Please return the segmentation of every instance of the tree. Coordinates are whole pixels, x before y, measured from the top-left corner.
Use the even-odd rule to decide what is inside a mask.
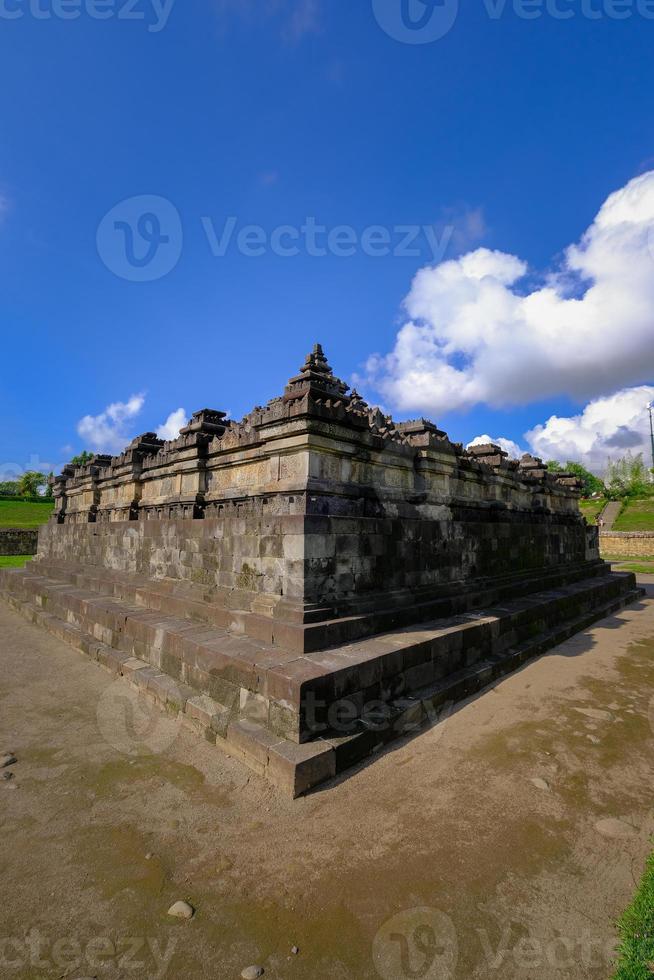
[[[86,450],[81,453],[75,456],[71,460],[71,464],[76,466],[81,467],[85,466],[93,460],[94,454]]]
[[[47,479],[44,474],[36,471],[27,471],[21,477],[19,483],[19,491],[22,496],[37,496],[41,487],[45,485]]]
[[[51,482],[54,477],[54,473],[51,471],[47,479],[46,487],[44,495],[47,500],[52,500],[54,495],[53,492],[53,487]]]
[[[630,452],[614,461],[609,460],[607,471],[607,486],[611,494],[618,497],[633,496],[644,496],[651,492],[651,487],[648,477],[648,469],[644,461],[642,452],[634,456]]]
[[[605,487],[603,481],[588,470],[580,463],[572,461],[568,461],[564,466],[556,461],[551,461],[547,463],[548,470],[553,473],[568,472],[573,474],[579,478],[582,482],[582,495],[585,497],[590,497],[594,494],[605,494]]]
[[[572,461],[568,461],[565,467],[566,471],[575,474],[582,482],[582,493],[584,497],[589,497],[595,494],[603,495],[605,491],[605,486],[603,481],[598,477],[585,468],[582,464]]]

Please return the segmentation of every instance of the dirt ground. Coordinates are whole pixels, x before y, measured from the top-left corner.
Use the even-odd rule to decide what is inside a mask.
[[[129,687],[0,604],[0,752],[14,752],[13,778],[0,780],[0,978],[25,978],[238,978],[249,965],[262,965],[266,978],[331,980],[467,978],[607,978],[610,974],[616,917],[631,899],[650,847],[654,758],[654,583],[649,598],[600,623],[445,716],[436,725],[304,799],[292,801],[153,707],[148,718]],[[176,900],[186,900],[197,910],[190,922],[171,918],[166,912]]]

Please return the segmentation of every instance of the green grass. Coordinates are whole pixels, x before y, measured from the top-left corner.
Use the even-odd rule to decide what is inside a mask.
[[[654,853],[648,859],[645,873],[633,901],[620,919],[619,928],[621,939],[618,964],[613,980],[651,980],[654,969]]]
[[[594,524],[597,517],[604,508],[606,506],[607,500],[603,498],[597,498],[595,499],[586,499],[580,500],[579,504],[582,515],[585,517],[588,523]]]
[[[646,498],[648,499],[629,500],[614,524],[613,530],[620,531],[654,531],[654,498]]]
[[[6,568],[23,567],[28,561],[32,560],[33,556],[0,556],[0,568]]]
[[[8,499],[0,499],[0,527],[23,528],[30,528],[37,527],[45,523],[49,518],[54,506],[52,501],[33,502]]]
[[[654,574],[654,561],[649,562],[647,561],[635,561],[627,562],[621,561],[619,570],[628,571],[638,574]]]

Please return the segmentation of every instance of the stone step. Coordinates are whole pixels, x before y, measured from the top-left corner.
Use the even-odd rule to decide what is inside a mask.
[[[409,625],[457,615],[517,597],[607,574],[608,566],[602,561],[569,564],[559,568],[523,572],[518,575],[499,577],[486,584],[454,582],[440,587],[435,595],[426,590],[359,597],[352,608],[307,610],[302,621],[291,622],[239,608],[239,596],[217,595],[200,586],[174,580],[145,580],[140,576],[108,569],[40,559],[32,568],[59,581],[67,581],[81,588],[122,599],[139,607],[182,618],[192,618],[236,634],[245,634],[264,643],[303,654],[338,646]]]
[[[119,651],[86,633],[79,627],[63,620],[30,598],[5,590],[6,582],[1,582],[4,598],[28,619],[92,658],[116,676],[122,676],[145,696],[151,698],[162,708],[180,717],[185,725],[244,763],[292,797],[296,797],[352,767],[383,748],[395,739],[409,736],[430,725],[443,721],[456,703],[479,692],[491,683],[597,620],[613,613],[642,596],[642,591],[632,585],[589,610],[500,653],[450,674],[446,679],[423,686],[410,695],[394,698],[348,722],[348,730],[329,730],[312,741],[300,744],[281,737],[262,725],[236,715],[234,711],[138,658]],[[66,594],[60,586],[54,586],[51,594]],[[456,626],[450,623],[442,632],[456,632]],[[460,623],[459,629],[474,628],[473,623]],[[477,625],[494,618],[481,616]]]
[[[357,722],[352,731],[344,734],[326,733],[323,739],[334,747],[336,754],[336,773],[340,773],[383,748],[393,739],[410,736],[425,728],[445,721],[456,704],[480,692],[494,682],[604,617],[609,616],[641,597],[642,591],[637,589],[625,596],[611,600],[590,613],[563,624],[559,628],[542,633],[501,656],[480,663],[451,675],[445,681],[430,685],[408,697],[389,703],[386,715],[377,708],[374,717],[364,717]]]
[[[299,657],[279,649],[269,647],[253,639],[195,621],[150,611],[111,596],[101,594],[37,574],[32,569],[28,575],[11,569],[11,575],[0,576],[0,583],[6,590],[28,600],[94,639],[128,656],[144,660],[152,666],[166,671],[170,676],[219,701],[230,709],[241,700],[243,691],[255,694],[266,689],[266,675],[272,667]]]
[[[218,702],[229,711],[272,730],[273,734],[299,743],[310,741],[329,728],[335,715],[341,711],[359,718],[371,702],[387,701],[448,677],[549,629],[553,623],[570,618],[624,592],[634,577],[626,573],[605,575],[521,598],[487,610],[400,629],[355,643],[304,656],[195,621],[144,610],[141,606],[41,575],[39,563],[20,571],[5,571],[4,580],[10,589],[96,640],[128,656],[135,657]]]
[[[614,573],[524,597],[486,610],[404,628],[336,648],[303,656],[201,623],[148,611],[110,595],[103,595],[39,574],[38,564],[27,570],[5,570],[0,576],[5,587],[91,637],[124,654],[143,661],[223,705],[229,711],[270,729],[273,734],[299,743],[310,741],[330,727],[337,712],[360,717],[371,702],[386,701],[443,680],[490,657],[496,657],[556,624],[583,614],[630,590],[635,579],[628,573]]]
[[[335,775],[335,752],[332,745],[321,740],[301,745],[286,740],[243,718],[238,718],[223,705],[189,687],[143,661],[119,652],[33,603],[12,593],[3,593],[3,598],[24,617],[95,661],[116,677],[122,677],[144,696],[158,704],[160,708],[179,717],[184,726],[246,764],[249,768],[273,782],[282,791],[295,798]]]

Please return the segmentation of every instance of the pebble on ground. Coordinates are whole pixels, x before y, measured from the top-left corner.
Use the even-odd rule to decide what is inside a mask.
[[[184,901],[178,901],[171,906],[168,911],[168,915],[178,918],[190,920],[193,917],[195,910],[190,904]]]
[[[241,974],[242,980],[258,980],[259,977],[263,976],[265,971],[262,967],[258,966],[251,966],[244,969]]]

